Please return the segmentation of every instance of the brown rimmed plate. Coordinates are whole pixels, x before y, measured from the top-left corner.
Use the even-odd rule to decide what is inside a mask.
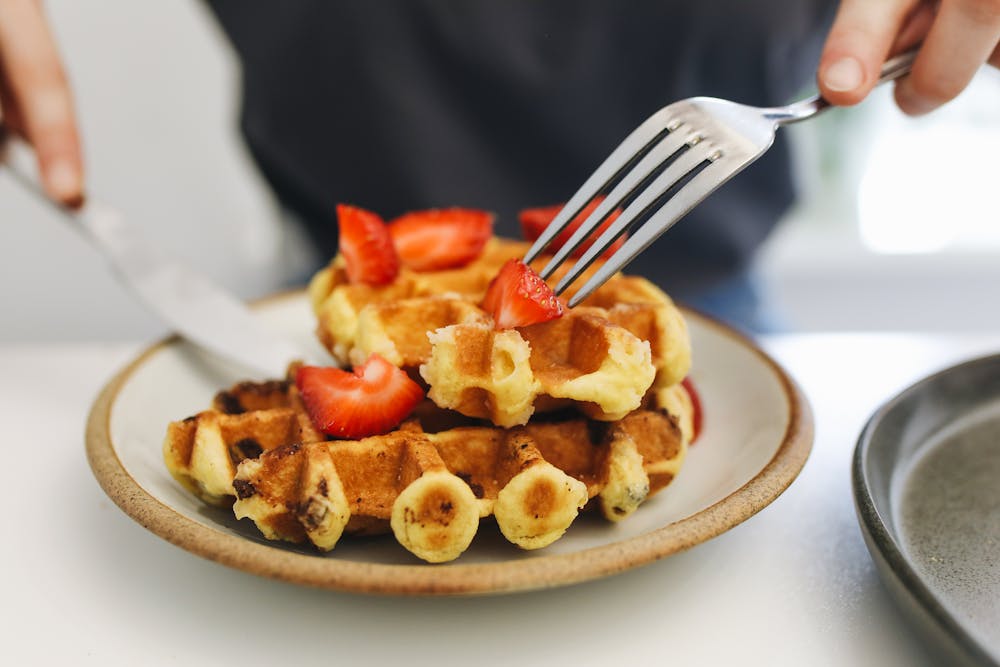
[[[144,351],[106,384],[90,412],[86,437],[88,459],[98,481],[112,500],[137,522],[168,541],[198,555],[248,572],[305,585],[358,592],[393,594],[481,594],[509,592],[566,585],[618,573],[693,547],[739,524],[776,499],[795,480],[810,452],[813,435],[812,415],[804,396],[785,371],[750,340],[713,320],[685,310],[692,337],[695,362],[692,375],[706,412],[702,431],[675,482],[624,521],[613,525],[595,516],[581,515],[559,541],[540,551],[521,551],[504,540],[493,523],[484,520],[470,549],[450,564],[431,565],[418,561],[391,538],[344,538],[330,554],[264,540],[250,521],[236,521],[230,511],[208,507],[182,489],[169,475],[161,459],[161,445],[167,423],[205,409],[217,391],[245,378],[237,370],[174,337]],[[264,326],[309,345],[314,324],[306,295],[298,293],[272,298],[255,308]]]

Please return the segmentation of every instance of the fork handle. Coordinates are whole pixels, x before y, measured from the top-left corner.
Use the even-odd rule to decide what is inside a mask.
[[[763,110],[764,115],[779,126],[790,124],[810,118],[833,105],[824,98],[818,94],[811,97],[783,107],[776,107]],[[879,79],[875,85],[879,85],[907,74],[911,69],[919,49],[915,48],[886,61],[882,67]]]

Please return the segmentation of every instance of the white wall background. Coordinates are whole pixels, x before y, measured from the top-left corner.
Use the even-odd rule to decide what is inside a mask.
[[[231,54],[209,15],[198,2],[136,2],[128,0],[50,0],[46,4],[74,85],[86,148],[91,193],[123,210],[128,220],[167,251],[244,297],[261,296],[287,281],[289,251],[274,204],[245,153],[236,129],[237,69]],[[1000,250],[985,246],[939,255],[880,255],[863,246],[857,232],[856,213],[834,196],[854,188],[850,167],[832,174],[814,169],[821,154],[815,132],[802,126],[798,143],[803,153],[802,174],[809,200],[792,215],[761,256],[761,272],[781,302],[790,325],[807,330],[921,329],[987,331],[1000,329],[1000,312],[994,296],[1000,284]],[[145,339],[160,335],[164,329],[115,282],[101,258],[64,221],[23,192],[0,169],[0,340],[98,340]],[[871,138],[889,123],[910,122],[890,114],[864,128],[841,158],[841,167],[862,164]],[[935,197],[962,197],[953,178]],[[929,157],[924,169],[956,170]]]

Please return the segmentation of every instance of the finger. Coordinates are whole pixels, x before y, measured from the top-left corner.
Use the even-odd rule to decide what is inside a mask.
[[[997,46],[1000,33],[1000,2],[969,0],[943,0],[936,18],[921,47],[910,74],[899,82],[895,90],[896,102],[905,113],[917,115],[931,111],[957,96],[968,84],[979,68],[990,59]]]
[[[1000,45],[993,51],[993,53],[988,61],[991,66],[1000,68]]]
[[[24,134],[23,123],[17,108],[13,102],[13,97],[4,85],[2,70],[2,62],[0,62],[0,124],[10,130],[22,135]]]
[[[919,5],[906,19],[891,48],[889,55],[893,56],[912,49],[923,41],[930,29],[936,16],[937,3],[924,2]]]
[[[68,205],[78,205],[83,199],[83,166],[80,144],[69,87],[55,45],[40,4],[34,0],[10,0],[0,3],[0,58],[7,87],[16,116],[26,137],[34,146],[43,183],[50,196]]]
[[[887,58],[894,41],[907,18],[918,5],[918,0],[843,0],[839,8],[825,45],[818,69],[818,83],[822,96],[834,105],[851,105],[860,102],[871,90],[879,78],[881,66]]]

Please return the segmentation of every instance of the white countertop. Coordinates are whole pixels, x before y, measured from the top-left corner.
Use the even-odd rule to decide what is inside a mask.
[[[780,498],[744,524],[698,547],[630,572],[594,582],[546,591],[482,598],[399,598],[335,593],[266,580],[201,559],[167,543],[132,521],[105,496],[88,469],[83,444],[85,419],[98,389],[141,347],[133,344],[0,344],[0,433],[9,469],[0,488],[8,520],[0,562],[3,601],[0,611],[0,663],[9,665],[410,664],[458,665],[505,664],[606,664],[634,659],[653,664],[699,664],[920,665],[931,660],[881,585],[857,527],[850,485],[850,461],[857,436],[869,414],[884,400],[920,376],[961,359],[1000,350],[1000,337],[884,334],[775,336],[762,342],[803,387],[815,411],[817,440],[802,474]]]

